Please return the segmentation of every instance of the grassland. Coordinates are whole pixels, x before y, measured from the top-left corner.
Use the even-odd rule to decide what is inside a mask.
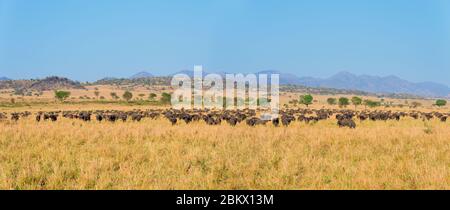
[[[450,124],[434,120],[427,122],[405,118],[400,121],[376,122],[357,122],[357,129],[345,129],[337,127],[334,119],[308,125],[297,121],[288,127],[259,126],[252,128],[244,124],[232,127],[224,123],[219,126],[211,126],[198,122],[187,125],[183,123],[173,126],[165,119],[154,120],[146,119],[138,123],[83,122],[75,120],[61,119],[56,122],[36,122],[31,117],[17,121],[0,121],[0,189],[450,189]],[[71,98],[64,103],[56,102],[50,90],[39,96],[15,96],[7,91],[0,92],[0,112],[72,110],[122,110],[162,108],[157,102],[145,101],[149,93],[161,94],[166,88],[142,88],[133,89],[134,96],[145,95],[130,102],[112,99],[109,93],[116,92],[119,97],[126,88],[110,86],[90,86],[85,90],[72,90]],[[449,113],[448,108],[435,108],[432,100],[413,100],[421,103],[420,111]],[[314,104],[309,108],[338,108],[325,104],[328,97],[341,97],[334,95],[315,96]],[[286,103],[302,94],[282,93],[280,99],[282,103]],[[411,111],[406,105],[404,108],[394,107],[377,107],[382,110]],[[405,104],[406,100],[385,98],[388,103]],[[99,96],[104,96],[105,100],[98,100]],[[15,98],[15,103],[11,103],[11,98]]]
[[[32,118],[15,122],[0,122],[0,189],[7,189],[450,189],[450,124],[436,121],[425,122],[406,118],[399,122],[360,122],[355,130],[338,128],[333,120],[322,121],[312,126],[297,122],[286,128],[282,127],[262,126],[251,128],[243,124],[236,127],[231,127],[225,124],[218,126],[209,126],[200,122],[187,125],[183,123],[172,127],[167,120],[145,120],[139,123],[128,122],[124,123],[86,122],[63,119],[55,123],[49,122],[37,123]]]

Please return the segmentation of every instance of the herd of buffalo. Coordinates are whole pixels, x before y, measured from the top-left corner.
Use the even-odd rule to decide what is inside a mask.
[[[356,128],[355,120],[363,121],[365,120],[380,121],[395,120],[399,121],[403,118],[408,117],[418,120],[418,119],[425,120],[437,119],[442,122],[446,122],[450,113],[411,111],[413,112],[377,111],[363,111],[324,109],[289,109],[280,111],[279,117],[269,120],[265,120],[257,115],[258,111],[249,109],[239,110],[232,110],[218,111],[205,109],[203,110],[185,110],[163,109],[145,110],[138,110],[128,111],[108,110],[86,111],[66,111],[38,112],[34,114],[36,121],[56,121],[61,117],[69,119],[78,119],[84,121],[88,121],[95,120],[99,122],[106,121],[111,122],[122,121],[124,122],[128,120],[138,122],[145,118],[153,119],[164,118],[168,120],[173,126],[180,122],[189,123],[196,121],[203,121],[209,125],[218,125],[225,122],[232,126],[245,122],[249,126],[265,125],[270,123],[276,126],[289,126],[292,122],[297,121],[307,123],[313,123],[324,120],[335,118],[339,127],[343,127]],[[9,120],[15,121],[34,115],[30,112],[27,111],[23,112],[16,112],[8,114],[6,113],[0,113],[0,121]]]

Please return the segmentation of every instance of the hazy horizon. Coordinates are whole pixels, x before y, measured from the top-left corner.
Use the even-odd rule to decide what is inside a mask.
[[[344,0],[295,1],[243,0],[219,1],[195,0],[189,2],[180,0],[160,1],[91,1],[83,0],[51,1],[0,0],[0,76],[16,79],[41,78],[52,75],[61,76],[80,81],[92,81],[107,77],[127,78],[136,73],[144,71],[157,75],[164,75],[191,68],[195,65],[203,65],[207,72],[248,73],[271,69],[300,76],[327,78],[343,70],[358,75],[386,76],[393,75],[412,82],[436,82],[450,86],[450,2],[443,0],[406,0],[390,1],[386,0],[370,1]]]

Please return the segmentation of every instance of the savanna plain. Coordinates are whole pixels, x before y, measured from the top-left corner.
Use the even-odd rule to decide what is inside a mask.
[[[0,189],[450,189],[450,124],[437,119],[421,120],[405,117],[400,120],[376,121],[358,121],[355,129],[338,127],[334,118],[313,123],[294,122],[287,126],[262,125],[249,126],[244,123],[233,126],[223,123],[213,126],[200,121],[187,124],[180,121],[174,126],[165,118],[151,119],[144,118],[139,122],[113,122],[84,121],[61,118],[56,122],[48,121],[36,122],[34,115],[17,121],[7,119],[0,122]],[[113,107],[101,104],[83,104],[79,110],[99,109],[102,105],[106,109],[152,109],[150,105]],[[29,106],[18,108],[1,108],[6,113],[31,109],[33,113],[50,108]],[[74,109],[74,105],[55,102],[50,109]],[[437,110],[446,113],[447,109]]]

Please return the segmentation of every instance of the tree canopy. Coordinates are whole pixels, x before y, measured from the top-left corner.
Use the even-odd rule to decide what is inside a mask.
[[[447,102],[446,100],[440,99],[438,100],[437,100],[435,104],[437,105],[435,106],[441,107],[446,106]]]
[[[362,99],[360,97],[356,97],[356,96],[351,99],[352,104],[356,107],[355,108],[360,105],[362,104]]]
[[[331,105],[336,105],[337,103],[337,99],[335,98],[328,98],[327,101],[328,104]]]
[[[299,103],[307,106],[307,107],[312,104],[313,100],[314,99],[312,95],[308,94],[306,95],[304,95],[300,96]]]
[[[340,97],[342,98],[339,98],[338,102],[340,107],[345,107],[349,105],[350,103],[349,104],[349,99],[345,97]]]
[[[133,94],[131,92],[127,91],[125,91],[122,97],[127,101],[131,100],[133,98]]]
[[[55,94],[55,98],[61,101],[63,101],[69,97],[71,93],[68,91],[55,91],[54,94]]]

